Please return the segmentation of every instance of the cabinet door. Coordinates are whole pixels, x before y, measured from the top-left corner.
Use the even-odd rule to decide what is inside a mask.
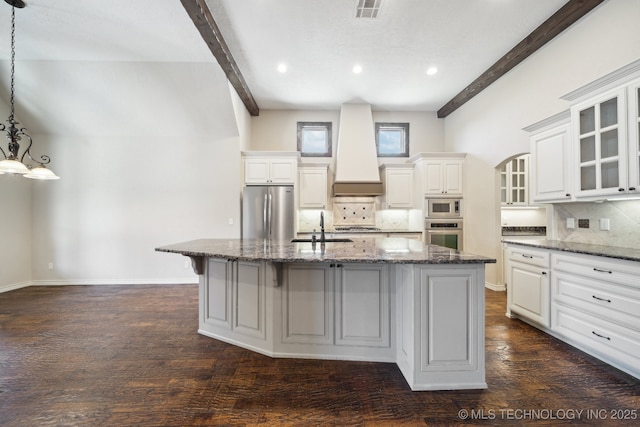
[[[540,133],[531,137],[530,188],[533,202],[567,201],[571,198],[572,176],[572,165],[570,133],[570,124],[567,123]]]
[[[410,169],[389,169],[385,171],[385,207],[390,208],[412,208],[413,179],[413,171]]]
[[[247,336],[265,339],[266,335],[266,291],[263,264],[255,262],[236,261],[233,263],[234,267],[233,295],[234,299],[233,310],[233,328],[234,332]]]
[[[504,166],[501,172],[501,203],[505,206],[528,206],[528,195],[529,179],[528,175],[529,155],[523,155],[508,162]]]
[[[441,195],[444,191],[444,181],[443,183],[444,174],[443,169],[444,165],[442,160],[426,160],[424,167],[424,180],[423,184],[425,189],[425,193],[430,194],[434,194]]]
[[[419,288],[419,349],[420,371],[476,371],[483,362],[484,344],[484,323],[478,323],[478,319],[484,316],[476,311],[480,308],[484,309],[483,285],[479,283],[475,270],[462,268],[456,269],[437,269],[429,268],[420,269]]]
[[[226,260],[208,258],[207,261],[205,277],[200,282],[200,328],[205,330],[209,326],[231,330],[232,326],[231,307],[232,309],[232,275],[231,262]]]
[[[521,317],[528,319],[545,327],[549,327],[550,323],[550,299],[549,276],[548,269],[543,268],[533,265],[511,261],[509,262],[508,283],[508,290],[511,294],[508,297],[510,311],[515,313]]]
[[[427,159],[424,163],[424,169],[423,186],[427,195],[462,195],[463,190],[462,185],[463,180],[462,171],[462,160],[454,159]]]
[[[335,302],[336,314],[336,345],[378,347],[390,347],[390,299],[388,275],[388,267],[384,265],[350,264],[337,264],[336,271]]]
[[[292,159],[272,159],[270,162],[270,183],[279,184],[293,184],[295,180],[296,172],[296,161]]]
[[[270,164],[268,159],[245,159],[245,184],[265,184],[269,182],[270,168]]]
[[[628,191],[631,193],[640,192],[640,80],[631,84],[628,89],[629,93],[629,150],[628,154],[629,166],[629,186]]]
[[[289,264],[286,268],[286,277],[282,294],[282,314],[283,324],[282,339],[284,343],[333,344],[333,281],[332,274],[334,269],[327,264],[301,264]]]
[[[577,190],[576,197],[583,198],[620,194],[627,191],[627,184],[626,113],[626,96],[624,88],[603,94],[592,100],[572,107],[572,121],[574,125],[573,133],[576,163],[576,175]]]
[[[448,195],[462,195],[463,191],[462,161],[458,160],[445,160],[443,163],[443,192]]]
[[[325,209],[327,204],[327,168],[313,167],[299,168],[299,208],[308,208]]]

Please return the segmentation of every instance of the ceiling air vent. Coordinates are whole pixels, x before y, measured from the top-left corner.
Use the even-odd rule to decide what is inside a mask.
[[[356,10],[356,18],[376,18],[378,14],[382,1],[383,0],[358,0]]]

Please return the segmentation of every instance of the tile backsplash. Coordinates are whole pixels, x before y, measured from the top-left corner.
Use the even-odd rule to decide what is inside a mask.
[[[634,248],[640,248],[640,200],[629,200],[625,201],[611,201],[599,203],[586,202],[554,204],[554,217],[556,236],[556,240]],[[609,219],[610,231],[600,229],[600,219]],[[572,229],[567,228],[567,218],[574,218],[576,227]],[[588,228],[579,228],[579,220],[588,220]]]

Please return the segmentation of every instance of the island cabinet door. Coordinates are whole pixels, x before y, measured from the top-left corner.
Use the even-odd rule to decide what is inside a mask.
[[[200,280],[200,329],[211,332],[217,329],[231,330],[232,326],[231,310],[232,306],[232,262],[227,260],[208,258],[206,264],[206,269],[205,273]]]
[[[389,270],[388,265],[376,264],[336,264],[335,273],[336,345],[345,346],[390,347],[390,305]]]
[[[441,268],[431,266],[420,270],[419,278],[418,306],[419,310],[419,326],[416,330],[419,345],[416,349],[419,353],[419,371],[426,374],[421,380],[431,382],[467,383],[467,386],[486,387],[484,380],[484,283],[479,283],[479,278],[485,275],[479,275],[476,266],[469,267]]]
[[[265,269],[262,263],[258,262],[233,261],[233,306],[232,310],[233,320],[233,327],[234,333],[261,339],[266,339],[266,290]]]
[[[309,344],[333,344],[333,270],[334,264],[300,263],[298,264],[289,264],[286,269],[286,276],[283,284],[282,299],[282,341],[286,343]]]

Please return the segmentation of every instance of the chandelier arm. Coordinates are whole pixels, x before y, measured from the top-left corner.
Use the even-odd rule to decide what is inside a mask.
[[[0,145],[0,153],[1,151],[5,159],[7,159],[7,156],[5,152]]]

